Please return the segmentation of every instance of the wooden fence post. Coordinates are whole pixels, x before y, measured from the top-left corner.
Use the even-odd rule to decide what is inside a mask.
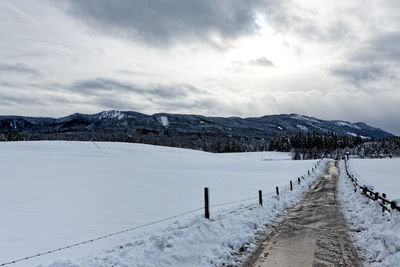
[[[262,191],[263,190],[259,190],[258,192],[259,198],[259,205],[263,206]]]
[[[298,184],[302,183],[301,182],[300,178],[298,178]]]
[[[293,191],[292,179],[291,181],[290,179],[290,190]]]
[[[210,218],[209,209],[209,192],[208,187],[205,187],[204,189],[204,193],[205,209],[205,218],[208,219]]]
[[[277,185],[276,188],[276,193],[279,197],[279,189]]]
[[[385,204],[386,204],[384,200],[382,200],[382,211],[384,214],[385,211],[385,207],[384,209]],[[385,200],[386,198],[386,194],[384,193],[382,193],[382,196]]]

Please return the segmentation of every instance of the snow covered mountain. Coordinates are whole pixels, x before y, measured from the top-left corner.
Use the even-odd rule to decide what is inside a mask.
[[[52,118],[13,116],[0,116],[0,131],[23,131],[27,132],[34,131],[88,131],[101,129],[106,130],[128,130],[142,129],[160,131],[165,131],[185,133],[214,134],[232,136],[243,136],[251,138],[268,138],[280,133],[307,132],[311,131],[326,132],[334,132],[341,135],[346,135],[367,137],[374,138],[381,138],[392,136],[392,134],[378,128],[373,127],[361,122],[353,123],[337,120],[331,121],[318,119],[301,115],[293,114],[267,115],[269,116],[247,118],[231,117],[227,118],[219,117],[209,117],[198,115],[190,115],[159,113],[158,114],[148,115],[136,112],[111,110],[89,115],[77,113],[66,117],[56,119]]]

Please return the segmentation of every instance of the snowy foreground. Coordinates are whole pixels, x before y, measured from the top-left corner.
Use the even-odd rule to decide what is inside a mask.
[[[362,250],[362,255],[366,260],[366,266],[400,266],[400,212],[396,211],[382,213],[382,209],[379,204],[361,195],[359,190],[355,194],[353,186],[345,171],[344,162],[341,160],[341,174],[339,182],[339,195],[344,212],[352,230],[352,238],[356,241],[356,245]],[[383,192],[387,192],[387,197],[391,200],[395,200],[399,204],[400,192],[400,159],[351,159],[349,162],[349,171],[357,177],[359,183],[374,188],[375,191]]]
[[[318,161],[291,161],[288,153],[248,153],[214,154],[197,151],[137,144],[76,142],[16,142],[12,143],[0,143],[0,157],[2,176],[0,182],[0,208],[2,216],[0,223],[0,264],[95,238],[194,210],[190,213],[158,223],[92,242],[16,263],[9,266],[115,266],[210,266],[239,261],[254,249],[255,236],[258,231],[265,230],[265,225],[277,220],[276,215],[299,200],[302,192],[323,170],[323,164],[300,184],[294,183],[294,192],[289,191],[289,180],[296,180],[314,166]],[[211,221],[203,219],[203,189],[207,185],[210,189]],[[264,194],[264,207],[258,205],[257,192],[260,188]],[[275,195],[275,186],[279,186],[281,194],[279,200]],[[223,205],[218,204],[244,199],[249,200]]]

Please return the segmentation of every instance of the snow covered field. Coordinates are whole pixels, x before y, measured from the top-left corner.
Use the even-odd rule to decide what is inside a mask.
[[[294,193],[288,193],[288,182],[304,174],[315,165],[317,161],[290,161],[288,153],[248,153],[214,154],[197,151],[137,144],[76,142],[9,142],[0,144],[1,177],[0,182],[0,208],[2,216],[0,223],[0,264],[5,262],[133,227],[198,208],[203,207],[203,187],[210,187],[210,205],[250,198],[255,199],[217,207],[211,209],[212,223],[202,218],[203,209],[175,219],[98,241],[26,261],[11,266],[34,266],[41,264],[55,266],[71,266],[75,264],[89,266],[112,266],[117,263],[129,265],[134,262],[139,266],[176,265],[212,265],[228,258],[246,242],[250,247],[256,230],[260,230],[265,223],[271,222],[276,214],[299,199],[303,190],[318,174],[314,174],[298,187],[296,183]],[[265,205],[257,208],[257,192],[263,189]],[[273,197],[276,185],[280,186],[282,194],[279,201]]]
[[[366,266],[399,266],[400,260],[400,212],[394,211],[391,214],[387,212],[382,213],[382,209],[379,204],[360,194],[360,189],[355,194],[353,186],[345,171],[344,162],[341,160],[341,174],[339,182],[339,195],[345,216],[350,224],[351,234],[352,238],[356,241],[356,245],[363,251],[362,255],[366,261]],[[351,159],[349,162],[349,171],[357,177],[359,183],[374,187],[376,191],[383,192],[387,192],[389,200],[395,200],[400,198],[400,181],[399,177],[400,169],[400,159]]]
[[[380,192],[384,192],[390,200],[394,200],[398,199],[400,202],[400,158],[393,158],[391,159],[351,159],[349,162],[349,166],[351,171],[355,176],[364,180],[366,185],[371,186],[375,191]]]

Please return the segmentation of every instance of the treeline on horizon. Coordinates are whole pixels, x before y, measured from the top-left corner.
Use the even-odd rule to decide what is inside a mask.
[[[123,130],[107,130],[68,131],[48,131],[44,132],[38,131],[31,132],[27,131],[17,132],[10,131],[6,132],[0,132],[0,141],[23,141],[46,140],[85,141],[123,142],[138,143],[194,149],[215,153],[242,152],[271,151],[292,152],[293,159],[297,160],[306,159],[315,159],[324,157],[335,158],[342,158],[347,152],[353,155],[370,158],[400,156],[400,137],[389,137],[381,139],[373,139],[363,138],[359,136],[339,135],[335,133],[306,132],[286,133],[276,135],[270,139],[260,138],[248,138],[244,136],[228,136],[223,134],[211,133],[207,134],[191,132],[178,132],[165,130],[161,131],[145,129]]]
[[[269,150],[276,151],[290,151],[293,155],[293,159],[297,160],[302,159],[314,159],[326,157],[339,159],[343,157],[346,153],[363,158],[378,158],[400,156],[400,137],[393,136],[380,139],[362,138],[361,136],[339,135],[335,133],[328,133],[310,132],[306,133],[302,132],[296,132],[298,133],[276,135],[271,141],[269,146]]]

